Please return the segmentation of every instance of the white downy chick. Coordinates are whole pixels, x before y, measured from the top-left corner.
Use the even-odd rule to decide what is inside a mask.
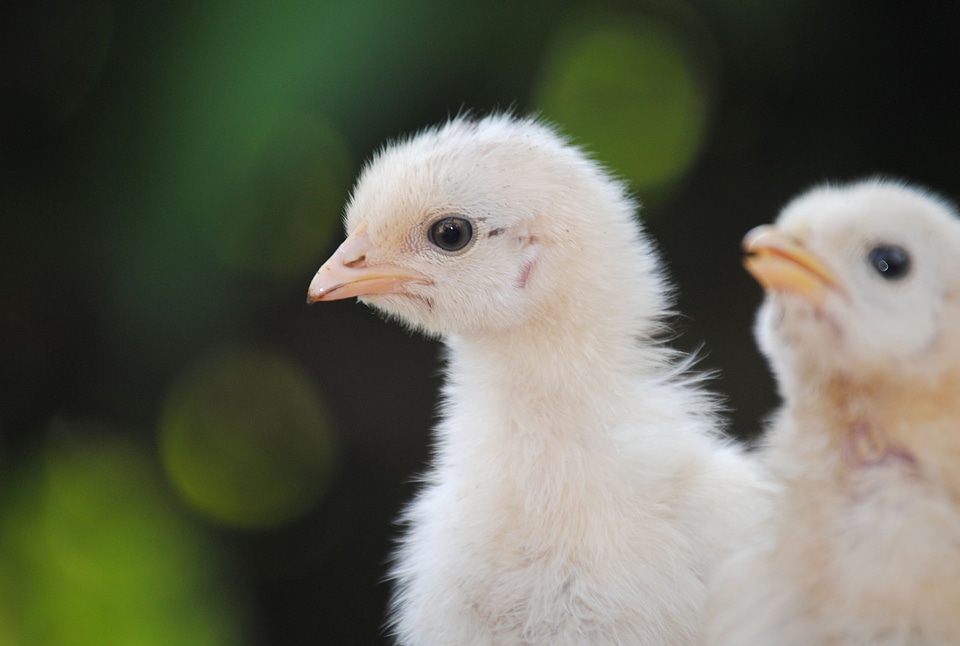
[[[820,186],[792,201],[772,226],[758,227],[745,237],[746,267],[768,291],[755,328],[760,346],[774,369],[783,403],[771,424],[762,456],[779,487],[767,511],[711,582],[708,631],[712,645],[960,645],[960,221],[951,207],[929,193],[892,181],[870,180],[846,186]]]
[[[421,490],[404,515],[406,530],[395,555],[391,626],[400,644],[579,644],[683,645],[701,643],[706,572],[751,506],[757,481],[751,464],[717,434],[711,399],[685,371],[688,365],[658,341],[668,306],[664,276],[649,242],[643,236],[624,186],[549,128],[533,120],[497,114],[478,121],[460,119],[384,148],[362,172],[345,214],[348,239],[320,269],[309,288],[309,302],[355,297],[389,317],[445,341],[447,370],[434,459]]]

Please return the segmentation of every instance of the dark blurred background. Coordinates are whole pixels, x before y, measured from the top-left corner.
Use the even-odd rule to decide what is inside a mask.
[[[0,645],[379,644],[388,586],[382,582],[396,515],[426,460],[439,375],[438,346],[385,323],[352,301],[305,307],[305,290],[315,270],[342,239],[339,220],[348,190],[363,160],[384,141],[467,110],[539,111],[628,180],[644,205],[642,215],[680,289],[677,346],[706,349],[703,367],[723,371],[713,386],[727,398],[732,433],[750,440],[776,402],[773,384],[749,331],[761,291],[739,266],[739,240],[750,227],[771,220],[783,202],[815,182],[890,173],[960,198],[960,5],[867,0],[662,0],[635,2],[285,0],[276,2],[83,0],[39,0],[0,8],[0,551]]]

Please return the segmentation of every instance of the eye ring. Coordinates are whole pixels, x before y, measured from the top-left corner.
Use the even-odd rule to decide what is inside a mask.
[[[885,280],[898,280],[904,278],[909,272],[911,268],[911,258],[906,250],[896,245],[881,244],[873,248],[868,252],[867,259],[872,268]]]
[[[459,215],[448,215],[432,223],[428,229],[428,238],[433,245],[448,253],[455,253],[464,250],[469,244],[473,237],[473,226],[469,220]]]

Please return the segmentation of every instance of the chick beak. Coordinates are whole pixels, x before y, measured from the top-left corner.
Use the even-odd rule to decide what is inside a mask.
[[[320,268],[310,283],[307,298],[307,304],[375,294],[393,294],[401,292],[404,284],[411,281],[427,283],[432,282],[422,275],[387,264],[372,262],[368,260],[377,256],[377,247],[367,233],[366,223],[362,223]]]
[[[747,255],[744,259],[744,266],[767,291],[776,290],[797,292],[809,298],[818,298],[828,289],[841,290],[840,285],[835,276],[818,258],[800,244],[787,235],[771,226],[766,225],[753,228],[743,239],[742,247]]]

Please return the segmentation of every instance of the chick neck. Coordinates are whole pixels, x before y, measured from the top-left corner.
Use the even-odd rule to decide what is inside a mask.
[[[951,461],[955,465],[960,458],[960,367],[929,375],[904,374],[898,365],[887,365],[881,369],[859,374],[851,370],[837,370],[819,379],[801,380],[788,394],[782,416],[794,420],[782,442],[787,451],[818,454],[828,463],[835,463],[839,473],[858,473],[878,467],[895,467],[910,473],[938,473]]]
[[[651,277],[643,283],[578,287],[570,284],[536,315],[506,330],[491,330],[450,338],[450,389],[460,398],[468,398],[492,420],[496,418],[494,433],[505,432],[502,442],[522,437],[536,441],[565,438],[579,442],[598,437],[624,420],[637,397],[636,382],[668,363],[666,350],[649,339],[656,333],[657,322],[639,313],[662,310],[660,285]]]

